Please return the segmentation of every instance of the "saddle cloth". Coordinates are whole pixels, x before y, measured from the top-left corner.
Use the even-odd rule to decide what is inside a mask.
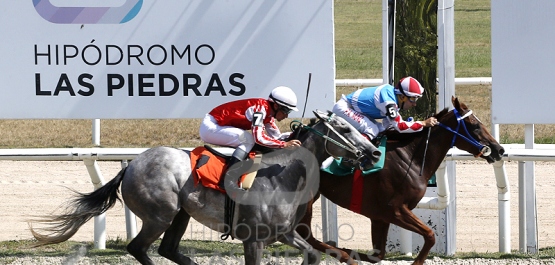
[[[355,168],[351,167],[345,167],[342,163],[343,158],[337,158],[332,161],[328,164],[323,165],[322,170],[334,175],[339,176],[344,176],[352,174],[355,172]],[[383,136],[380,140],[380,145],[379,143],[378,149],[382,152],[379,161],[370,169],[362,171],[362,175],[367,175],[376,172],[380,171],[384,166],[385,161],[386,147],[387,137]]]
[[[205,187],[217,190],[223,193],[226,191],[219,186],[220,179],[225,176],[226,164],[227,159],[219,155],[213,153],[205,147],[197,147],[190,152],[191,167],[192,169],[194,180],[194,184],[198,185],[199,183]],[[256,170],[253,173],[245,174],[241,177],[239,185],[246,189],[252,184]],[[250,159],[254,159],[259,155],[253,152],[252,152],[248,154]],[[248,175],[252,175],[251,183],[247,183],[243,184]]]

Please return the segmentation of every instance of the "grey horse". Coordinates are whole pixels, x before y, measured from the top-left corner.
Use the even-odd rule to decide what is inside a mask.
[[[206,226],[221,233],[225,232],[224,217],[224,206],[225,194],[195,183],[192,173],[190,157],[186,151],[167,147],[155,147],[141,153],[104,186],[88,194],[78,193],[62,214],[42,217],[29,223],[32,234],[38,241],[36,246],[59,243],[67,240],[77,232],[79,228],[94,216],[104,213],[119,200],[118,191],[119,185],[125,203],[142,221],[142,227],[139,233],[127,246],[127,250],[142,264],[155,264],[146,253],[153,242],[163,235],[158,251],[160,255],[178,264],[197,264],[190,258],[178,252],[178,246],[191,217]],[[227,194],[236,201],[235,216],[236,223],[232,235],[243,242],[245,265],[260,265],[264,247],[278,241],[305,251],[308,264],[319,264],[319,255],[294,229],[306,212],[307,203],[316,195],[319,184],[319,165],[329,156],[339,156],[366,162],[359,165],[364,168],[370,168],[379,158],[380,152],[353,127],[343,119],[332,114],[314,111],[319,120],[314,126],[298,126],[313,133],[303,133],[299,139],[302,143],[301,147],[273,151],[263,156],[256,180],[248,191],[240,189],[233,177],[244,171],[246,162],[236,164],[226,176]],[[44,227],[33,228],[33,222],[42,223]]]

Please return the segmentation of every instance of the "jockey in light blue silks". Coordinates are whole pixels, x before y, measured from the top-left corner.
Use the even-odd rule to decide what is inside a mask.
[[[404,121],[399,112],[400,109],[409,109],[415,106],[418,99],[422,96],[424,89],[417,80],[410,76],[401,79],[395,87],[388,84],[360,89],[348,95],[342,95],[341,99],[337,101],[332,110],[336,114],[342,117],[350,123],[362,133],[372,140],[381,132],[391,127],[402,133],[409,133],[421,131],[425,127],[437,126],[438,122],[433,116],[423,121]],[[382,122],[377,121],[376,119],[382,119]]]

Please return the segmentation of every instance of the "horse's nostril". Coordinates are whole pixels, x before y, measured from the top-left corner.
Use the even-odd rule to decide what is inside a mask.
[[[498,154],[502,156],[504,153],[505,151],[502,147],[501,149],[499,149],[498,153],[500,153]]]
[[[375,151],[371,154],[375,157],[380,157],[381,155],[381,151],[377,150]]]

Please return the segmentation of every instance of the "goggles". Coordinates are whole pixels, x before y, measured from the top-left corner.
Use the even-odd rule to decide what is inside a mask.
[[[407,95],[407,99],[412,103],[416,103],[417,101],[420,97],[408,97]]]
[[[289,108],[284,106],[280,106],[279,109],[281,111],[285,114],[290,114],[293,110]]]

